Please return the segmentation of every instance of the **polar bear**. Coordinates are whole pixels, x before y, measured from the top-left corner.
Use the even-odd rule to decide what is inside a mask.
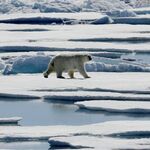
[[[58,55],[53,58],[52,59],[49,64],[47,69],[43,74],[45,78],[48,78],[48,75],[53,72],[56,72],[57,78],[65,78],[62,75],[63,72],[68,72],[68,75],[71,77],[69,78],[74,78],[74,73],[75,71],[79,71],[80,74],[85,78],[90,78],[87,74],[85,70],[84,65],[85,63],[92,60],[92,57],[90,55],[86,54],[70,54],[70,55],[65,54],[62,54]]]

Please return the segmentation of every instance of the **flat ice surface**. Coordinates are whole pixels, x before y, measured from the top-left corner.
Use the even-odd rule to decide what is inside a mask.
[[[78,102],[74,104],[77,104],[81,109],[84,108],[85,108],[89,110],[93,110],[94,112],[94,110],[113,112],[120,112],[137,113],[150,113],[150,103],[148,102],[143,102],[139,101],[141,102],[129,101],[85,101],[83,102]]]
[[[19,14],[6,14],[0,15],[0,20],[4,20],[18,18],[26,18],[41,17],[56,18],[63,18],[61,19],[65,18],[74,19],[79,19],[83,20],[85,19],[89,20],[98,19],[103,16],[101,13],[93,12],[78,12],[74,13],[76,12],[72,13],[56,13],[52,12],[54,13],[29,13],[25,14],[27,13],[24,14],[20,13],[22,14],[17,13]]]
[[[57,100],[71,100],[69,101],[78,100],[86,100],[87,97],[89,101],[93,98],[100,100],[106,99],[108,100],[112,99],[123,100],[144,100],[149,101],[150,97],[149,84],[150,82],[149,73],[88,73],[91,78],[87,79],[83,79],[83,77],[77,73],[75,75],[76,79],[69,79],[67,74],[63,74],[67,79],[57,79],[55,74],[51,74],[48,79],[45,79],[42,74],[32,75],[25,75],[25,74],[5,76],[0,76],[1,83],[0,86],[0,97],[3,98],[10,98],[8,99],[14,98],[18,99],[25,98],[23,99],[37,98],[41,98],[45,97],[46,99]]]
[[[49,137],[59,136],[78,135],[76,134],[84,135],[103,136],[107,136],[114,137],[118,135],[123,136],[128,135],[129,137],[133,135],[134,136],[136,136],[136,133],[143,133],[147,132],[148,134],[150,131],[150,127],[149,129],[150,123],[150,121],[112,121],[103,123],[95,124],[80,126],[24,126],[26,127],[18,126],[0,126],[0,141],[26,141],[31,140],[29,141],[48,140]]]
[[[58,26],[56,25],[46,26],[40,25],[42,26],[36,25],[21,25],[0,24],[0,29],[1,27],[0,34],[4,36],[0,36],[0,51],[4,52],[8,52],[37,51],[52,51],[50,52],[59,51],[91,51],[120,52],[148,52],[150,51],[149,46],[149,40],[150,42],[149,35],[150,27],[147,25],[136,25],[138,26],[114,24],[98,26],[92,25],[74,25],[70,26],[62,25]],[[41,30],[47,30],[45,31],[39,31]]]

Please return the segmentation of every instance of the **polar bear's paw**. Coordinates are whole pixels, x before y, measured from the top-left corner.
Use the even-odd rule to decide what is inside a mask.
[[[84,78],[92,78],[88,76],[87,76]]]
[[[44,78],[48,78],[48,75],[45,71],[43,74]]]
[[[61,76],[57,76],[57,78],[61,79],[65,79],[65,77]]]

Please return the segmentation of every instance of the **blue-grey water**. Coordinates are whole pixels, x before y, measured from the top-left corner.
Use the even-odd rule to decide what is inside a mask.
[[[33,101],[0,101],[0,117],[9,117],[18,116],[23,117],[22,121],[20,121],[20,125],[24,125],[22,126],[29,125],[27,126],[38,125],[44,126],[51,125],[83,125],[97,123],[114,120],[120,120],[149,119],[150,116],[148,116],[142,115],[140,118],[139,114],[135,115],[127,114],[118,114],[120,113],[115,114],[104,112],[92,112],[81,110],[83,111],[79,111],[77,106],[70,104],[64,104],[52,103],[39,100],[35,100]]]
[[[80,125],[96,123],[113,120],[126,120],[149,119],[149,116],[142,116],[137,118],[136,115],[132,116],[133,115],[123,114],[111,114],[104,112],[95,112],[91,113],[87,111],[78,111],[78,109],[76,106],[69,104],[59,104],[36,100],[32,101],[0,101],[0,117],[6,117],[19,116],[23,117],[23,120],[19,124],[24,126],[27,125]],[[49,148],[49,144],[46,142],[25,142],[21,143],[0,143],[0,149],[17,149],[15,150],[33,149],[40,150]]]
[[[0,101],[0,117],[8,117],[19,116],[24,118],[21,122],[20,120],[20,125],[24,126],[26,125],[30,126],[35,125],[42,125],[40,126],[49,125],[82,125],[96,123],[113,120],[126,120],[149,119],[150,116],[141,115],[143,116],[139,117],[138,113],[137,115],[121,114],[115,114],[104,112],[90,112],[82,110],[83,111],[79,111],[77,107],[71,104],[64,104],[52,103],[44,101],[39,100],[29,101],[15,101],[11,100],[13,101]],[[31,150],[31,149],[42,150],[49,149],[49,144],[46,142],[21,142],[23,143],[17,142],[19,143],[0,143],[0,149],[5,149],[24,150],[26,149]]]
[[[0,143],[0,150],[2,149],[5,150],[3,149],[8,150],[8,149],[11,150],[9,149],[14,150],[48,150],[49,149],[49,145],[48,142],[14,142],[12,143]]]

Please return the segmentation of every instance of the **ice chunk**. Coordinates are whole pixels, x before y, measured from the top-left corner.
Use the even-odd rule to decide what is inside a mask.
[[[116,10],[112,11],[106,12],[107,15],[111,17],[136,17],[137,16],[136,13],[130,10]]]
[[[70,12],[89,11],[105,11],[119,9],[123,9],[132,8],[128,5],[127,5],[119,0],[111,0],[107,1],[103,0],[96,1],[98,0],[75,0],[77,1],[71,0],[51,0],[47,1],[31,0],[8,0],[6,1],[1,1],[0,13],[18,13],[16,12],[24,13],[33,12],[31,13],[42,12],[48,13],[53,12]]]
[[[42,72],[46,69],[51,58],[50,56],[39,55],[39,54],[35,56],[21,56],[15,59],[12,65],[11,67],[11,65],[7,65],[5,69],[4,70],[3,74],[9,74],[24,73],[37,73]]]
[[[10,118],[0,118],[0,124],[16,124],[21,120],[23,119],[20,117],[12,117]]]

